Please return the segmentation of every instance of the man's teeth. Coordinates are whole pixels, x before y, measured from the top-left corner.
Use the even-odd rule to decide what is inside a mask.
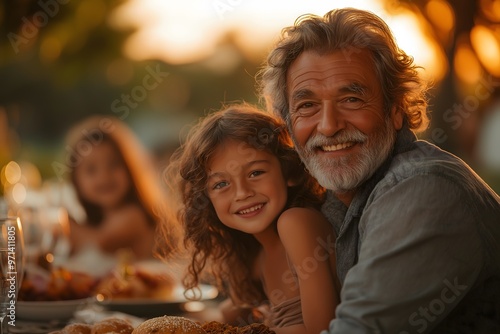
[[[257,205],[253,207],[243,210],[239,211],[238,214],[245,214],[253,212],[257,210],[258,210],[263,207],[263,204],[258,204],[260,205]]]
[[[347,148],[352,146],[355,144],[352,142],[346,142],[348,143],[343,143],[335,145],[324,146],[321,148],[325,151],[332,152],[330,151],[335,151]]]

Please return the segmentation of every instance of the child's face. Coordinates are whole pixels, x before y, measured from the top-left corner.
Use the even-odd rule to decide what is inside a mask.
[[[81,164],[75,168],[75,177],[76,185],[80,190],[82,197],[88,201],[105,209],[113,208],[121,204],[130,187],[130,182],[128,174],[124,164],[119,154],[112,144],[108,142],[101,142],[100,144],[93,146],[91,152],[83,158]]]
[[[207,192],[210,199],[220,220],[227,226],[251,234],[257,234],[269,228],[283,210],[287,200],[287,183],[283,176],[280,164],[277,158],[266,150],[257,149],[250,145],[243,142],[227,141],[217,149],[208,164],[208,171]]]

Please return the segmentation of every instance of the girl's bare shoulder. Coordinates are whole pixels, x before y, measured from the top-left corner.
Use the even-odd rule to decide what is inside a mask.
[[[302,232],[315,234],[319,233],[323,233],[331,231],[332,227],[322,213],[316,209],[303,207],[295,207],[285,210],[278,219],[278,231],[280,235],[284,233],[302,233]]]

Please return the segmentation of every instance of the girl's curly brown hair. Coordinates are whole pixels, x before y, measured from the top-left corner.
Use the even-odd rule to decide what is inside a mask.
[[[185,141],[172,156],[168,169],[168,182],[175,193],[180,204],[178,218],[184,227],[185,245],[191,252],[190,263],[183,283],[189,289],[196,289],[205,271],[210,272],[218,288],[230,295],[237,304],[254,306],[266,299],[259,279],[253,278],[253,265],[262,247],[252,235],[227,227],[219,220],[206,192],[208,163],[219,146],[227,140],[233,140],[247,143],[258,149],[263,149],[273,154],[279,159],[282,171],[286,180],[293,180],[295,185],[288,188],[287,207],[303,206],[319,208],[323,200],[324,191],[307,172],[295,150],[286,127],[281,120],[248,104],[239,104],[226,107],[205,117],[192,128]]]

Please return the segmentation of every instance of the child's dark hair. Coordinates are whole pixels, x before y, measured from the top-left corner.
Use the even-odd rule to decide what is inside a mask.
[[[259,279],[252,277],[252,268],[261,247],[257,240],[251,235],[225,226],[219,219],[206,193],[207,175],[207,166],[219,146],[228,140],[244,142],[258,149],[266,150],[278,158],[285,180],[290,180],[295,185],[288,188],[288,199],[286,207],[311,207],[318,208],[322,203],[324,191],[306,171],[294,148],[286,126],[279,119],[248,104],[239,104],[226,107],[205,117],[192,129],[183,145],[173,154],[170,166],[169,181],[180,195],[181,206],[178,212],[178,217],[185,229],[185,245],[193,252],[192,257],[184,283],[187,288],[194,288],[201,282],[203,270],[209,269],[220,289],[225,289],[223,282],[229,285],[229,292],[235,302],[248,305],[254,305],[266,299]]]

